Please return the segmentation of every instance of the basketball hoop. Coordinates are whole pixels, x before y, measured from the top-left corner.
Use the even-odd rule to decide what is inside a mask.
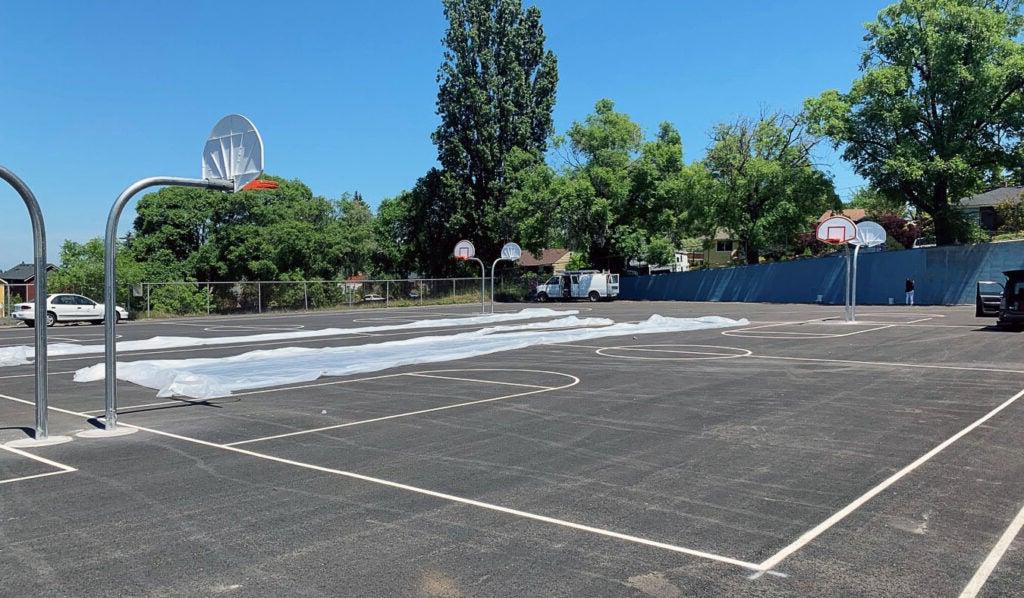
[[[453,252],[453,256],[455,259],[465,261],[475,257],[475,247],[472,242],[465,240],[461,240],[456,245]]]
[[[242,187],[242,191],[261,190],[267,190],[278,189],[280,185],[275,181],[263,179],[258,179],[250,182]]]
[[[841,245],[855,239],[857,235],[857,225],[850,219],[843,216],[835,216],[827,219],[820,223],[816,230],[816,236],[818,240],[831,245]]]

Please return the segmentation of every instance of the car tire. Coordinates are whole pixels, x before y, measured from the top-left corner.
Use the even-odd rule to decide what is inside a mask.
[[[57,322],[57,315],[53,312],[47,312],[46,317],[46,327],[53,327]]]
[[[591,291],[588,295],[590,302],[598,302],[600,299],[600,294],[596,291]]]
[[[539,292],[537,296],[537,301],[543,303],[548,301],[548,297],[547,293],[543,292]]]

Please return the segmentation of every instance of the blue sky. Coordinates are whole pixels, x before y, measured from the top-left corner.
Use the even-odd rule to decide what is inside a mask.
[[[94,3],[66,1],[7,3],[0,25],[0,162],[23,177],[39,196],[47,222],[52,262],[63,239],[83,240],[101,235],[108,210],[119,191],[136,179],[153,175],[199,176],[200,150],[211,125],[223,114],[237,112],[249,116],[264,134],[268,172],[306,181],[316,193],[330,197],[358,189],[372,205],[410,186],[436,161],[430,134],[437,122],[434,105],[444,23],[439,1],[393,0],[389,3],[328,1],[263,2],[135,1]],[[702,156],[713,124],[768,109],[798,110],[803,99],[829,88],[845,89],[856,75],[865,22],[874,18],[886,1],[825,2],[810,0],[743,1],[675,0],[635,2],[538,0],[551,47],[559,57],[560,79],[555,117],[558,132],[585,116],[598,98],[608,97],[652,134],[663,119],[675,123],[682,132],[688,162]],[[17,196],[4,185],[0,192],[0,268],[31,258],[29,219]],[[844,198],[862,182],[832,152],[822,153]],[[133,215],[129,209],[122,220],[122,231],[129,227]]]

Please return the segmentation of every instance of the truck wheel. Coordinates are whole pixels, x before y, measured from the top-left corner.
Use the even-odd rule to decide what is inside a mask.
[[[598,302],[600,299],[600,294],[596,291],[591,291],[588,295],[590,302]]]
[[[57,318],[56,314],[52,312],[47,312],[46,317],[46,327],[52,327],[56,324]]]
[[[543,292],[539,292],[537,296],[537,301],[542,303],[548,301],[548,297],[547,293]]]

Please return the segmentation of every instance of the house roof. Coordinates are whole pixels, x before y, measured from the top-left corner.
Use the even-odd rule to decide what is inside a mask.
[[[21,263],[8,270],[0,273],[0,277],[9,283],[16,284],[27,282],[35,278],[35,268],[33,263]],[[47,264],[47,271],[55,270],[56,266],[53,264]]]
[[[1020,201],[1022,193],[1024,193],[1024,187],[1020,186],[1013,186],[1011,187],[1004,187],[995,189],[963,199],[959,202],[959,207],[977,208],[984,207],[994,207],[1008,201]]]
[[[827,211],[820,216],[818,220],[819,224],[832,217],[837,216],[844,216],[855,222],[859,222],[867,217],[866,211],[864,209],[856,208],[850,208],[840,211],[835,211],[831,210]]]
[[[352,283],[357,282],[362,282],[368,279],[364,273],[357,273],[357,274],[347,277],[346,282]]]
[[[538,255],[532,252],[523,252],[522,256],[518,261],[519,265],[525,267],[551,266],[571,252],[566,249],[557,248],[555,249],[545,249]]]

